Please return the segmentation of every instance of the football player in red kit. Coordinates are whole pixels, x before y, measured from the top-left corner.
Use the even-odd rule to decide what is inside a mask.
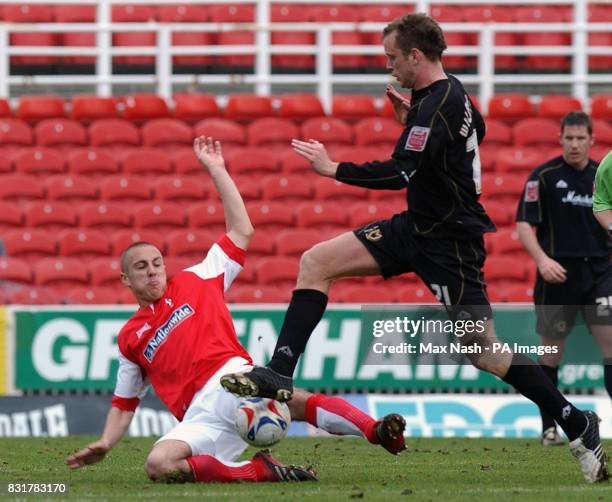
[[[119,367],[114,395],[101,438],[66,458],[66,464],[73,469],[100,461],[127,431],[136,409],[149,384],[180,423],[156,442],[146,460],[145,471],[152,480],[216,482],[245,481],[300,481],[317,480],[312,470],[296,466],[283,466],[266,451],[258,452],[251,460],[235,462],[248,446],[234,430],[234,413],[240,399],[221,388],[220,377],[228,373],[251,369],[251,357],[238,341],[230,313],[224,301],[224,294],[244,265],[246,250],[253,233],[253,228],[239,192],[225,168],[220,142],[201,137],[194,141],[195,154],[212,178],[224,208],[227,232],[213,245],[202,262],[183,271],[167,282],[162,253],[154,245],[142,242],[131,245],[121,256],[122,282],[132,290],[140,308],[127,322],[118,335]],[[374,444],[379,444],[393,454],[399,454],[405,447],[403,433],[406,424],[401,416],[392,414],[377,421],[341,398],[297,391],[289,404],[292,420],[302,420],[333,434],[361,435]]]

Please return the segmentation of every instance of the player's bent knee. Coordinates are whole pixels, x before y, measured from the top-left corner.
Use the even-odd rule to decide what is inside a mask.
[[[147,475],[152,481],[157,481],[161,480],[169,482],[175,481],[178,482],[183,482],[187,480],[186,476],[181,471],[180,466],[178,462],[150,456],[145,463],[144,468]]]
[[[299,267],[299,274],[301,278],[325,278],[325,264],[315,246],[304,252],[301,257]]]

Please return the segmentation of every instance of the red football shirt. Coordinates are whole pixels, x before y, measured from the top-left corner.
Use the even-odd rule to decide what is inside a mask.
[[[242,357],[251,363],[250,356],[237,339],[231,315],[224,301],[224,293],[242,268],[246,252],[239,248],[225,235],[214,244],[202,262],[179,273],[169,282],[164,296],[152,305],[141,308],[128,320],[119,333],[120,363],[112,405],[121,409],[134,410],[145,391],[149,381],[156,393],[177,419],[181,420],[194,395],[227,360],[233,357]]]

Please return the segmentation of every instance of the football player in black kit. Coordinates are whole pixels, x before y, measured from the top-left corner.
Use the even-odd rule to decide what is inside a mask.
[[[556,386],[558,379],[558,368],[564,352],[565,340],[572,328],[579,310],[583,312],[588,326],[603,355],[605,387],[612,397],[612,327],[610,323],[610,300],[612,296],[612,269],[607,234],[594,217],[592,210],[593,192],[597,163],[589,159],[589,150],[594,141],[592,121],[584,112],[570,112],[561,121],[560,142],[564,153],[536,168],[528,178],[517,211],[517,229],[519,238],[537,266],[537,276],[534,291],[537,321],[536,331],[541,338],[541,346],[550,348],[539,360],[541,367]],[[562,444],[553,418],[541,408],[543,434],[542,445]]]
[[[460,338],[461,343],[477,344],[485,350],[468,356],[475,366],[498,376],[551,414],[572,441],[572,452],[579,460],[585,479],[593,482],[608,478],[605,455],[601,447],[597,415],[592,412],[582,412],[570,404],[545,375],[540,366],[524,355],[498,352],[492,346],[496,339],[482,269],[485,259],[483,233],[495,231],[495,227],[478,201],[481,181],[478,145],[485,135],[484,123],[459,81],[444,72],[441,59],[446,46],[442,30],[432,18],[423,14],[412,14],[396,19],[383,30],[383,45],[388,60],[387,68],[400,85],[413,91],[409,101],[388,85],[386,92],[404,129],[389,160],[359,164],[331,161],[322,143],[312,140],[291,142],[295,151],[310,161],[315,172],[348,184],[375,189],[407,190],[409,210],[318,244],[302,255],[297,282],[272,359],[267,367],[257,367],[247,373],[236,373],[223,376],[220,383],[229,391],[242,396],[255,395],[284,400],[291,399],[293,371],[311,333],[321,319],[327,304],[327,293],[333,280],[349,276],[380,275],[386,278],[408,272],[416,273],[447,308],[452,318],[485,322],[486,328],[483,333]],[[394,433],[403,433],[404,423],[397,421]]]

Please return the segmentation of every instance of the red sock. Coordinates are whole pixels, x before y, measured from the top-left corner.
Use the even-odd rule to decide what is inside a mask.
[[[225,482],[248,481],[260,481],[265,480],[265,474],[258,469],[255,462],[240,463],[240,465],[229,465],[210,455],[201,455],[197,456],[191,456],[186,459],[189,464],[194,475],[195,480],[199,482]]]
[[[315,394],[307,399],[306,404],[305,418],[307,422],[314,426],[335,434],[347,434],[346,430],[352,425],[360,431],[370,443],[377,444],[379,443],[375,428],[376,421],[371,417],[340,397],[331,397],[321,394]],[[322,410],[322,413],[317,413],[317,410]],[[318,415],[320,420],[316,420]]]

